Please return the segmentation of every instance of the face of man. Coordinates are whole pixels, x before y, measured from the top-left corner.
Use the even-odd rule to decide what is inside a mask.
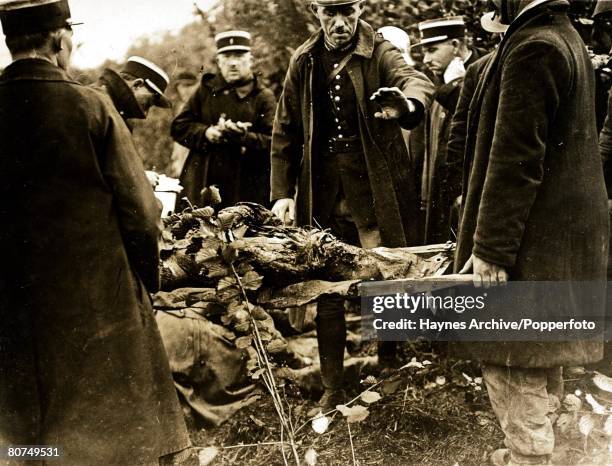
[[[594,22],[592,33],[592,45],[594,53],[599,54],[608,54],[612,49],[612,15],[605,14],[597,17]]]
[[[132,81],[130,86],[135,97],[138,103],[146,116],[152,106],[154,106],[158,98],[158,96],[156,92],[150,89],[142,79],[137,79]]]
[[[317,17],[320,23],[326,39],[332,45],[339,47],[349,43],[356,33],[359,18],[363,12],[363,1],[352,4],[326,7],[322,6],[313,5],[312,10]]]
[[[231,83],[243,80],[250,79],[252,76],[252,56],[250,52],[231,51],[229,52],[225,52],[217,55],[217,63],[221,73],[226,82]]]
[[[185,82],[181,82],[176,85],[176,90],[178,95],[181,102],[186,102],[191,96],[195,91],[195,90],[200,84],[196,81],[192,83],[187,81]]]
[[[70,59],[73,48],[73,43],[72,39],[73,33],[72,29],[62,29],[60,38],[61,42],[61,48],[57,54],[57,58],[58,66],[67,71],[70,64]]]
[[[440,42],[429,45],[423,46],[423,62],[435,75],[442,75],[455,56],[456,46],[453,40],[449,40]]]

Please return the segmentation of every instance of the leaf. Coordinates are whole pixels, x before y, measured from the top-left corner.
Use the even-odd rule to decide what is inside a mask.
[[[246,321],[235,324],[234,329],[238,332],[245,334],[250,332],[251,327],[251,323],[249,321]]]
[[[306,452],[304,458],[304,460],[307,466],[316,466],[317,462],[317,456],[318,456],[316,452],[313,448],[309,448]]]
[[[252,415],[249,415],[249,418],[259,427],[264,427],[265,425],[266,424],[262,421],[258,419]]]
[[[239,310],[234,314],[233,315],[233,319],[238,323],[250,322],[248,312],[245,310]]]
[[[287,346],[286,342],[280,339],[277,339],[272,341],[266,345],[266,349],[269,353],[274,354],[279,353],[285,350]]]
[[[245,336],[237,338],[235,342],[235,344],[236,348],[241,349],[245,349],[251,346],[253,339],[253,338],[250,334],[249,336]]]
[[[416,357],[413,357],[410,362],[400,368],[400,370],[413,367],[421,369],[425,366],[421,363],[417,361]]]
[[[253,380],[257,380],[265,373],[265,369],[264,368],[260,368],[251,375],[251,377]]]
[[[261,341],[264,342],[272,341],[274,338],[271,334],[265,331],[260,331],[259,334]]]
[[[389,395],[395,393],[399,388],[401,384],[401,380],[402,379],[398,378],[396,379],[392,379],[385,381],[381,384],[381,390],[385,395]]]
[[[574,418],[572,414],[566,413],[562,413],[559,417],[556,422],[556,425],[559,430],[560,434],[565,434],[569,431],[572,426]]]
[[[346,417],[349,423],[357,423],[362,421],[366,419],[369,414],[369,410],[365,407],[360,405],[356,405],[350,408],[345,405],[337,405],[336,408],[339,411]]]
[[[576,395],[572,394],[569,394],[564,398],[563,403],[563,407],[566,411],[571,412],[576,412],[580,410],[582,405],[582,401]]]
[[[221,249],[221,254],[223,258],[223,259],[227,264],[231,264],[238,259],[238,251],[228,244],[225,244]]]
[[[234,237],[235,238],[239,239],[243,238],[248,231],[248,227],[246,225],[242,225],[232,230],[232,233]]]
[[[602,405],[597,402],[591,394],[586,394],[585,399],[589,404],[592,408],[594,413],[602,415],[607,413],[606,409]]]
[[[608,416],[608,417],[604,425],[604,431],[608,436],[612,436],[612,416]]]
[[[263,282],[263,277],[254,271],[248,271],[241,279],[241,283],[245,289],[254,291],[258,290],[261,286]]]
[[[240,296],[240,291],[237,284],[235,277],[223,277],[219,282],[217,286],[217,294],[220,301],[224,302],[228,302]]]
[[[583,436],[588,437],[595,425],[595,422],[593,418],[590,414],[588,414],[581,417],[578,425],[579,429]]]
[[[327,430],[329,426],[330,422],[329,418],[325,416],[321,416],[314,419],[313,419],[311,424],[312,428],[316,433],[321,434],[325,433]]]
[[[366,403],[370,404],[374,403],[378,401],[382,398],[380,394],[377,392],[370,391],[368,390],[361,395],[361,400]]]
[[[599,373],[596,373],[592,380],[595,385],[600,389],[609,393],[612,393],[612,378],[611,378]]]
[[[440,386],[442,386],[446,384],[446,378],[443,376],[440,376],[436,377],[435,383]]]
[[[207,447],[200,450],[198,454],[198,462],[199,466],[207,466],[211,464],[219,453],[219,450],[215,447]]]
[[[251,311],[251,314],[254,319],[259,320],[266,320],[269,316],[269,315],[263,308],[259,306],[255,306]]]
[[[377,379],[374,376],[370,375],[366,377],[367,378],[363,380],[360,382],[364,385],[374,385],[377,383]]]
[[[212,217],[214,214],[214,210],[212,207],[208,206],[206,207],[197,209],[192,212],[193,217],[198,218],[206,219]]]

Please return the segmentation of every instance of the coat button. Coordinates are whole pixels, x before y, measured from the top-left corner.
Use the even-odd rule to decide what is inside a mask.
[[[335,79],[338,80],[342,79],[340,78],[342,77],[338,74],[339,75],[336,75]]]
[[[340,101],[340,97],[339,96],[335,96],[334,99],[337,103],[338,102]]]
[[[336,85],[335,88],[336,90],[340,90],[341,86],[340,88],[340,85]]]
[[[335,68],[336,68],[340,65],[338,63],[334,63],[333,66]]]

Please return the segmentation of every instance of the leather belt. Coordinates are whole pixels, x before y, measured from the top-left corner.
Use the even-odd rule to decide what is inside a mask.
[[[330,138],[328,142],[328,150],[330,154],[350,153],[359,152],[363,151],[363,147],[360,136],[349,136],[351,137],[335,138]]]

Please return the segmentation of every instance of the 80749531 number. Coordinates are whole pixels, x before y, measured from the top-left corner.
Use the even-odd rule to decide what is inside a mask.
[[[59,458],[62,456],[61,448],[55,446],[41,445],[22,445],[20,446],[0,446],[0,458],[10,459],[11,458],[17,458],[25,460],[38,460],[44,458],[48,459]]]

